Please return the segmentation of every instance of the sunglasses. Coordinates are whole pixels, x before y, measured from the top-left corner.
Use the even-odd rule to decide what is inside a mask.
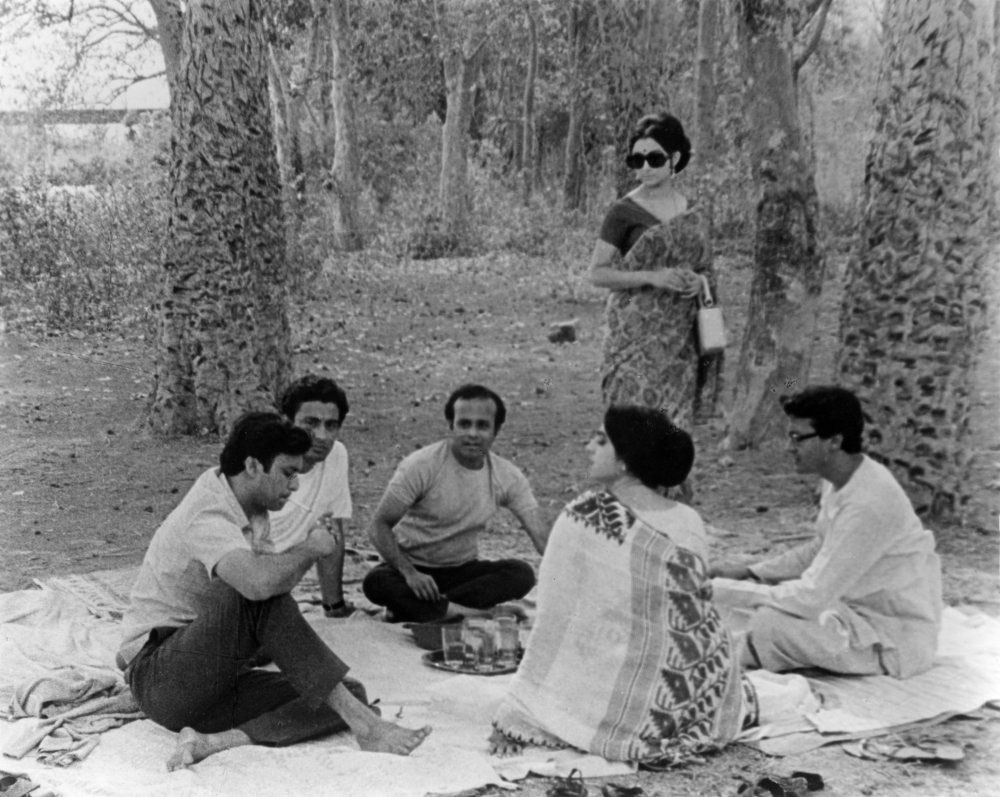
[[[634,170],[640,169],[644,163],[648,163],[651,168],[660,168],[671,160],[664,152],[655,152],[644,153],[633,153],[626,156],[625,161],[627,167]]]
[[[815,432],[811,433],[798,433],[791,430],[788,434],[789,439],[795,444],[801,443],[801,442],[814,437],[818,437],[819,433]]]

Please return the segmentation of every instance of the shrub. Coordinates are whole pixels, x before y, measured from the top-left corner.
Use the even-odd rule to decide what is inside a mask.
[[[76,195],[56,190],[36,175],[0,189],[0,261],[3,271],[0,290],[8,324],[15,328],[33,327],[62,333],[70,330],[115,332],[127,327],[131,333],[150,334],[155,320],[152,308],[160,282],[158,270],[166,209],[158,186],[108,184],[89,194]]]

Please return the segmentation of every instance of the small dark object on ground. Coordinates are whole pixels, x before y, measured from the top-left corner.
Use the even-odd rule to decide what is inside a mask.
[[[641,797],[647,793],[640,786],[624,786],[620,784],[613,783],[609,783],[601,786],[601,792],[603,797]]]
[[[407,624],[417,646],[425,650],[433,651],[442,649],[441,626],[462,621],[462,617],[451,617],[440,620],[423,623]]]
[[[738,797],[804,797],[810,792],[823,790],[825,785],[821,776],[815,773],[797,771],[788,777],[769,775],[762,777],[754,783],[744,782],[739,788],[737,792]]]
[[[567,321],[554,322],[550,324],[551,331],[548,336],[548,340],[553,343],[564,343],[577,341],[577,329],[578,319],[575,318]]]
[[[588,790],[584,784],[582,775],[578,769],[572,769],[568,776],[564,778],[556,778],[556,782],[546,791],[546,797],[585,797],[589,794]]]

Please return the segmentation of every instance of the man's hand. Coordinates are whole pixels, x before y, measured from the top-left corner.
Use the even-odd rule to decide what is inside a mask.
[[[429,601],[436,601],[441,599],[442,597],[433,578],[429,575],[414,570],[403,574],[408,586],[415,595],[422,600]]]
[[[325,525],[321,523],[313,527],[310,531],[306,539],[297,547],[301,550],[309,552],[317,558],[328,556],[336,551],[338,544],[338,539],[336,533]]]
[[[708,572],[709,577],[719,577],[737,580],[746,580],[754,577],[748,565],[729,562],[725,562],[711,566]]]

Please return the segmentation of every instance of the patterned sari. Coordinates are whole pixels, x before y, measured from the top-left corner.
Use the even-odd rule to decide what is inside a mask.
[[[713,604],[705,563],[698,555],[675,544],[667,534],[645,523],[609,492],[588,491],[565,507],[549,539],[539,575],[538,615],[526,652],[509,692],[494,717],[494,727],[509,738],[523,742],[585,750],[608,759],[672,766],[719,748],[734,739],[754,710],[748,704],[731,640]],[[694,511],[682,506],[657,516],[675,516],[680,524]]]
[[[683,428],[690,429],[697,382],[698,356],[695,328],[697,301],[669,291],[648,287],[611,291],[606,304],[607,331],[604,343],[602,370],[602,388],[604,404],[637,404],[665,410],[672,421]],[[705,270],[704,257],[705,247],[698,212],[688,212],[663,223],[648,228],[622,259],[618,267],[623,271],[654,270],[673,267],[688,268],[699,273]]]

